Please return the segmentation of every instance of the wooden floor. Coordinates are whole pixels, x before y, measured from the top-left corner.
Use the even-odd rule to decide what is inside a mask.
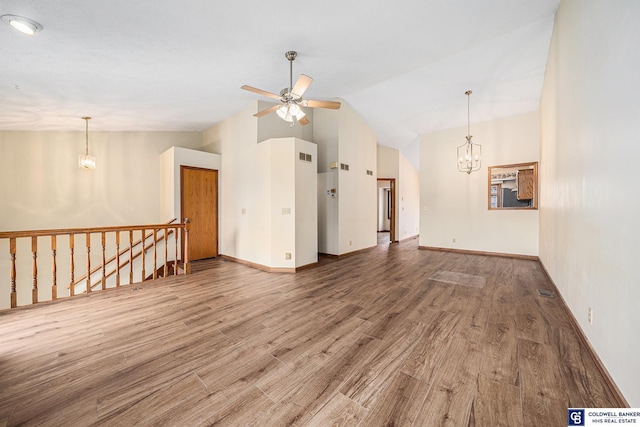
[[[275,426],[287,425],[432,426],[566,426],[567,407],[612,407],[614,401],[594,363],[577,338],[559,300],[539,297],[536,289],[550,287],[538,264],[533,261],[419,250],[416,240],[383,246],[341,259],[321,259],[319,267],[292,274],[267,273],[225,260],[208,261],[194,267],[194,275],[171,277],[156,282],[0,313],[0,425],[84,426],[89,425],[194,425]],[[459,284],[433,280],[429,277],[453,277]]]

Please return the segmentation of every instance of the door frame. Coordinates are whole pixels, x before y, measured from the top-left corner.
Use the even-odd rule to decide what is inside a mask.
[[[180,189],[180,222],[183,222],[185,218],[184,213],[184,169],[194,170],[211,171],[216,173],[216,190],[215,209],[216,219],[215,223],[216,233],[216,249],[214,258],[219,257],[219,245],[220,241],[219,226],[219,170],[215,169],[191,166],[187,165],[180,165],[180,181],[179,185]],[[184,241],[184,231],[182,231],[181,242],[181,255],[183,261],[184,259],[184,252],[185,248]]]
[[[396,178],[377,178],[377,181],[390,181],[391,206],[390,231],[390,243],[397,242],[396,237]]]

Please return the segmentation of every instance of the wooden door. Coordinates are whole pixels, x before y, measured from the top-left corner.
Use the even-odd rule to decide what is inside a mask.
[[[191,261],[215,257],[218,255],[218,171],[185,166],[181,166],[181,208],[182,218],[188,218],[191,223],[189,244]]]

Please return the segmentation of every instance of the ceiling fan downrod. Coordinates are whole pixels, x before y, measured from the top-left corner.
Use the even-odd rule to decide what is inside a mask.
[[[285,56],[288,60],[290,64],[290,83],[288,91],[288,94],[291,95],[293,87],[292,72],[292,64],[294,60],[295,60],[297,56],[297,52],[295,51],[286,51]]]

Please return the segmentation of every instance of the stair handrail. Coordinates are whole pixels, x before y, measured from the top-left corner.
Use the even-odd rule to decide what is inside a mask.
[[[116,268],[116,287],[120,287],[119,276],[119,261],[120,253],[119,244],[121,232],[129,232],[129,249],[130,253],[129,262],[133,260],[132,249],[133,231],[139,231],[146,242],[146,231],[151,231],[154,238],[152,246],[154,250],[153,258],[154,268],[153,279],[157,279],[157,254],[158,230],[164,230],[163,237],[165,241],[164,254],[164,272],[167,273],[167,249],[169,230],[182,231],[182,256],[183,274],[190,274],[189,249],[189,241],[190,221],[185,217],[184,222],[174,223],[172,219],[169,223],[159,224],[97,227],[11,231],[0,231],[0,239],[9,239],[10,267],[10,308],[17,308],[17,272],[16,267],[17,239],[27,238],[31,239],[32,265],[32,277],[31,300],[32,305],[38,303],[38,237],[50,237],[52,260],[52,277],[51,290],[52,300],[57,300],[57,236],[69,235],[69,259],[70,265],[69,296],[75,295],[75,262],[74,258],[75,244],[75,236],[84,234],[86,238],[86,273],[84,277],[86,281],[86,292],[90,293],[92,289],[91,278],[91,234],[102,233],[102,262],[97,271],[101,268],[105,271],[105,239],[106,233],[115,233],[116,249],[118,264]],[[142,257],[142,281],[145,280],[145,255],[146,249],[143,244]],[[174,240],[175,244],[175,257],[178,261],[178,237],[176,233]],[[133,283],[133,273],[130,268],[130,283]],[[103,289],[106,289],[106,280],[102,277]],[[176,274],[178,270],[177,261],[174,266]]]
[[[143,237],[132,244],[131,247],[127,247],[119,252],[117,256],[114,255],[105,261],[105,265],[109,265],[113,263],[117,259],[118,259],[134,248],[136,248],[144,239],[145,243],[149,238],[153,236],[153,233],[146,234],[146,232]],[[80,284],[83,280],[86,280],[87,274],[85,274],[75,279],[74,285]],[[90,276],[94,274],[102,269],[102,264],[93,268],[89,274]],[[178,218],[174,218],[164,224],[173,224]],[[127,265],[129,260],[125,260],[120,266],[124,266]],[[140,252],[133,257],[135,259],[140,256]],[[92,287],[98,286],[96,285],[100,283],[95,283],[97,284],[92,284]],[[67,284],[67,290],[71,285],[72,284]],[[114,273],[111,273],[107,276],[109,277]],[[173,233],[172,229],[169,234]],[[160,240],[163,238],[159,238]]]
[[[118,266],[123,267],[127,265],[132,261],[137,259],[142,256],[142,251],[138,252],[129,259],[126,259]],[[106,273],[105,280],[116,274],[117,270],[116,268],[110,268],[108,273]],[[145,245],[144,250],[145,252],[154,247],[154,242]],[[92,283],[91,288],[93,289],[100,285],[102,281],[96,281],[98,282]],[[155,243],[157,243],[164,240],[164,236],[156,238]],[[174,274],[177,275],[178,264],[176,262],[174,265]],[[99,271],[103,267],[99,266],[94,269],[92,275]],[[145,241],[152,237],[153,237],[153,232],[145,237]],[[128,252],[129,248],[121,251],[121,256]],[[77,285],[81,283],[82,279],[78,279],[75,284]],[[173,230],[169,230],[168,233],[169,236],[175,232]],[[153,277],[153,275],[147,276],[142,280],[147,280],[147,277]],[[81,278],[86,279],[86,274]],[[115,256],[111,258],[115,261]],[[67,284],[67,288],[71,287]],[[140,242],[138,240],[138,245]],[[164,266],[160,267],[163,268]],[[165,274],[166,277],[166,271]]]

